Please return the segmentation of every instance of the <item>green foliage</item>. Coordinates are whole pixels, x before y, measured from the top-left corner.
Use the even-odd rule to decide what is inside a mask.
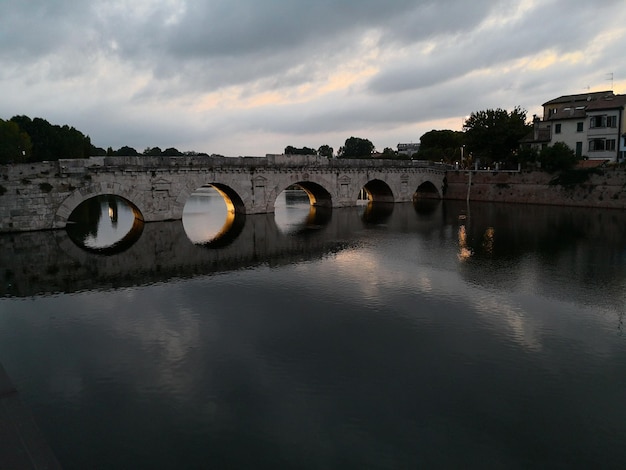
[[[393,159],[397,158],[397,154],[396,153],[392,148],[386,147],[383,151],[381,157],[384,158],[389,159]]]
[[[318,148],[318,155],[329,158],[332,158],[334,153],[334,149],[328,145],[323,145]]]
[[[464,132],[448,130],[431,130],[420,137],[420,149],[414,157],[421,160],[440,161],[452,162],[461,160],[461,148],[464,143]]]
[[[139,154],[136,149],[126,146],[124,146],[119,149],[118,150],[113,152],[114,157],[115,156],[139,156]]]
[[[0,119],[0,164],[4,164],[14,162],[26,161],[30,157],[32,149],[32,144],[28,134],[22,131],[17,123]]]
[[[157,146],[158,147],[147,148],[143,151],[143,155],[148,156],[159,156],[163,155],[163,153],[161,149]]]
[[[509,112],[500,108],[474,112],[470,116],[464,123],[465,139],[468,152],[472,154],[474,159],[480,159],[482,163],[503,162],[514,162],[516,153],[519,146],[519,142],[531,129],[531,125],[526,122],[526,111],[517,106],[513,111]]]
[[[96,147],[93,145],[91,145],[90,154],[88,155],[93,156],[106,156],[107,154],[107,150],[103,149],[105,148]]]
[[[306,147],[300,148],[295,147],[291,146],[287,146],[284,150],[284,154],[287,155],[317,155],[317,151],[315,149]]]
[[[514,154],[513,159],[512,159],[514,163],[521,163],[523,164],[529,162],[536,162],[539,157],[539,151],[529,146],[525,146],[517,150]]]
[[[164,149],[163,154],[165,156],[183,156],[184,154],[182,152],[175,148],[171,147]]]
[[[556,142],[554,145],[543,148],[540,153],[538,158],[541,164],[542,168],[550,172],[572,169],[579,159],[575,154],[575,152],[562,142]]]
[[[569,187],[577,185],[582,184],[587,181],[590,175],[595,174],[601,174],[601,171],[595,168],[588,169],[568,169],[563,171],[557,176],[552,179],[549,183],[551,185],[560,185],[565,187]]]
[[[375,148],[370,140],[361,138],[355,137],[351,137],[346,140],[344,145],[339,149],[338,156],[340,158],[370,158]]]
[[[32,154],[29,160],[33,161],[56,160],[63,158],[85,158],[89,156],[91,151],[91,143],[90,138],[74,128],[67,125],[60,126],[51,124],[44,119],[40,118],[31,119],[26,116],[15,116],[10,120],[17,124],[21,130],[29,135],[32,143]]]

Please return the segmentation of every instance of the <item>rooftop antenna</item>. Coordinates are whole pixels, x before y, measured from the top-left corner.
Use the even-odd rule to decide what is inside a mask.
[[[606,76],[607,76],[606,80],[611,82],[611,91],[613,91],[614,79],[614,75],[612,71],[611,73],[607,73]]]

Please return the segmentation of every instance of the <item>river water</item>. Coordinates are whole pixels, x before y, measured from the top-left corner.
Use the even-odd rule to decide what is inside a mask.
[[[626,458],[626,339],[623,326],[626,296],[626,227],[622,211],[449,202],[427,205],[402,204],[314,211],[295,196],[270,214],[229,218],[227,210],[211,225],[191,203],[183,221],[144,224],[133,229],[118,206],[105,202],[108,217],[133,235],[101,249],[94,240],[97,229],[4,235],[0,237],[0,359],[65,469],[104,468],[312,468],[623,468]]]

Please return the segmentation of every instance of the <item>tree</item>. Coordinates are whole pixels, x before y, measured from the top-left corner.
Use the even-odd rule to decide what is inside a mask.
[[[431,130],[420,137],[420,147],[416,157],[421,160],[440,161],[452,162],[453,161],[460,161],[462,157],[462,153],[461,149],[464,143],[464,133],[459,131],[445,130]]]
[[[122,147],[116,151],[114,153],[115,156],[139,156],[139,154],[136,149],[126,146]]]
[[[341,158],[370,158],[375,148],[370,140],[361,138],[355,137],[351,137],[346,140],[344,146],[339,149],[338,156]]]
[[[391,159],[393,159],[397,158],[397,154],[396,153],[392,148],[388,147],[385,147],[383,151],[381,157],[382,158]]]
[[[334,149],[328,145],[324,145],[320,146],[318,150],[318,155],[329,158],[333,158]]]
[[[148,156],[159,156],[163,155],[163,153],[161,149],[157,146],[158,147],[151,147],[153,148],[148,147],[143,151],[143,155]]]
[[[108,151],[103,148],[97,147],[93,145],[91,145],[90,154],[88,155],[93,156],[106,156]]]
[[[30,137],[32,144],[32,156],[31,160],[35,161],[54,160],[61,158],[85,158],[89,156],[91,152],[91,143],[90,138],[74,128],[67,125],[61,126],[51,124],[43,118],[35,118],[31,120],[28,116],[14,116],[11,121],[17,123],[21,130],[27,133]]]
[[[315,149],[306,147],[300,148],[295,147],[291,146],[286,146],[284,152],[285,155],[317,155],[317,151]]]
[[[32,146],[30,138],[26,132],[22,131],[17,123],[0,119],[0,164],[4,164],[14,162],[16,163],[25,161],[31,156]]]
[[[519,142],[531,129],[531,125],[526,122],[526,111],[517,106],[513,111],[509,112],[500,108],[474,112],[470,116],[464,123],[465,138],[467,150],[472,153],[475,159],[479,159],[484,163],[490,163],[499,161],[510,162],[514,160],[515,151],[519,146]]]
[[[574,151],[562,142],[557,142],[551,146],[546,147],[542,149],[539,155],[539,161],[541,162],[542,168],[550,172],[555,171],[567,170],[573,168],[579,159],[576,155]]]
[[[184,154],[176,148],[171,147],[165,149],[162,154],[165,156],[183,156]]]

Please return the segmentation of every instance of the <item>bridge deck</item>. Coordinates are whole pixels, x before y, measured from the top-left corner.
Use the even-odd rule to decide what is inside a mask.
[[[36,424],[31,414],[21,400],[0,363],[0,468],[4,469],[21,470],[31,469],[36,470],[47,470],[62,469]]]

